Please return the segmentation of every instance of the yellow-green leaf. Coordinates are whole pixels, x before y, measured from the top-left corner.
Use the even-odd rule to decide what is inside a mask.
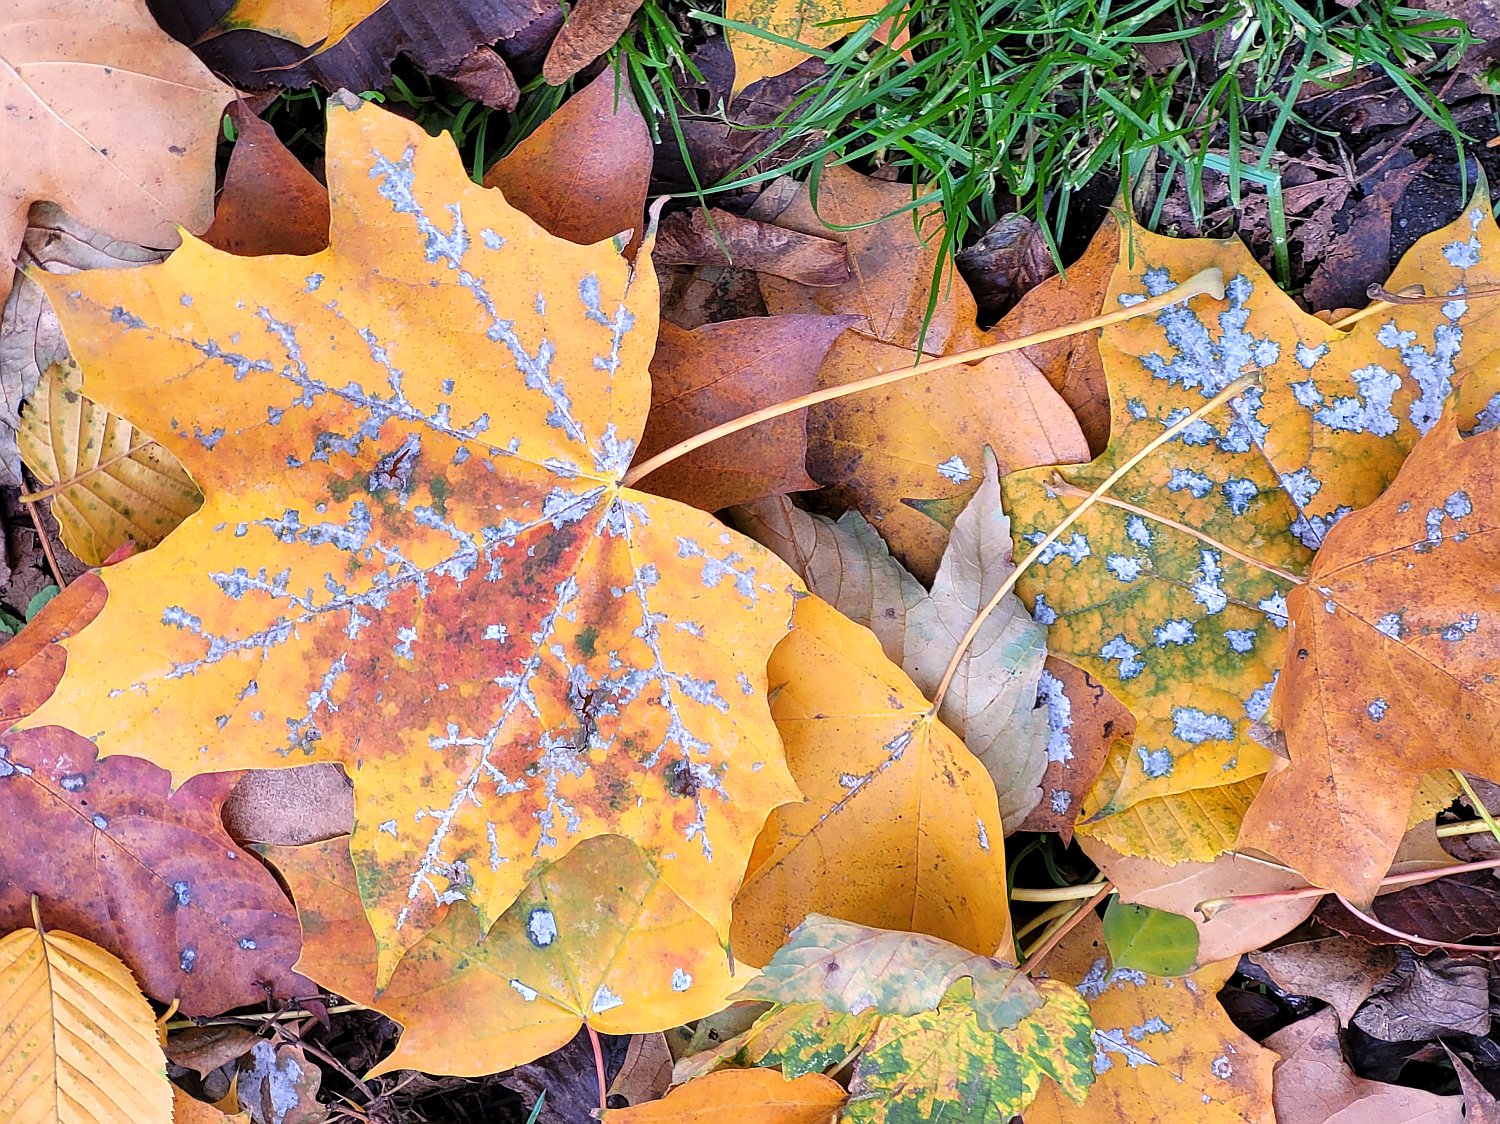
[[[1500,380],[1483,339],[1484,305],[1461,298],[1387,306],[1342,332],[1299,310],[1236,242],[1169,239],[1138,230],[1126,240],[1105,300],[1110,309],[1136,304],[1211,265],[1224,269],[1226,301],[1201,297],[1103,330],[1100,347],[1111,390],[1112,427],[1109,447],[1090,465],[1018,472],[1002,482],[1020,553],[1040,541],[1116,466],[1243,373],[1258,372],[1261,381],[1151,455],[1082,516],[1025,574],[1019,590],[1048,629],[1050,651],[1085,668],[1131,708],[1138,721],[1133,742],[1114,758],[1089,800],[1095,820],[1079,826],[1119,850],[1171,861],[1206,860],[1233,843],[1244,808],[1270,759],[1251,735],[1252,724],[1265,717],[1286,642],[1286,598],[1333,522],[1376,499],[1461,379],[1470,418],[1488,403]],[[1500,283],[1500,236],[1481,197],[1454,224],[1420,241],[1389,284],[1409,284],[1417,265],[1428,291],[1455,293]]]
[[[127,541],[144,550],[157,544],[202,504],[202,494],[175,456],[126,420],[96,405],[81,393],[82,376],[75,364],[63,363],[50,367],[23,411],[18,440],[23,461],[41,483],[68,549],[89,565],[100,565]]]
[[[384,1012],[406,1028],[394,1053],[379,1063],[375,1073],[402,1068],[470,1075],[486,1074],[529,1062],[569,1042],[585,1020],[602,1033],[627,1034],[663,1030],[724,1008],[736,984],[734,963],[719,945],[712,927],[673,893],[638,848],[623,838],[609,836],[586,841],[539,874],[486,934],[479,927],[473,910],[458,904],[406,954],[385,989],[376,991],[376,940],[357,895],[347,836],[298,847],[262,847],[291,886],[302,928],[303,950],[298,970],[340,994]]]
[[[103,1121],[154,1124],[172,1119],[172,1096],[152,1010],[127,968],[117,958],[90,942],[66,932],[20,929],[0,939],[0,1119],[9,1124],[96,1124]]]

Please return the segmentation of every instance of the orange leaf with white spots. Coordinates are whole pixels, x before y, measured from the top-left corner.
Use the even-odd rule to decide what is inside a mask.
[[[1290,624],[1286,662],[1275,697],[1292,764],[1271,774],[1245,817],[1244,844],[1270,851],[1317,884],[1367,903],[1394,857],[1424,771],[1449,767],[1493,777],[1500,740],[1500,689],[1494,677],[1500,655],[1500,431],[1463,438],[1451,411],[1417,444],[1393,483],[1377,501],[1334,527],[1314,561],[1307,583],[1289,597]]]
[[[205,771],[339,761],[355,783],[353,855],[381,954],[381,982],[452,901],[469,900],[487,928],[541,869],[589,837],[618,833],[638,842],[667,885],[722,935],[754,840],[771,809],[796,796],[765,698],[765,661],[790,622],[794,577],[774,556],[695,510],[621,487],[649,405],[657,294],[648,262],[633,270],[608,243],[580,247],[548,235],[501,197],[468,181],[452,144],[377,108],[331,109],[327,157],[332,213],[330,249],[309,257],[234,258],[191,239],[162,266],[57,279],[47,284],[92,398],[145,428],[179,457],[205,492],[204,507],[153,551],[108,569],[109,603],[93,627],[68,642],[68,669],[55,697],[29,723],[61,722],[94,738],[102,754],[136,753],[184,777]]]
[[[480,930],[472,910],[453,909],[410,950],[383,991],[375,991],[376,942],[358,896],[346,836],[302,847],[262,847],[286,879],[296,899],[303,935],[302,969],[326,987],[391,1016],[406,1028],[394,1052],[378,1064],[376,1073],[405,1068],[444,1073],[486,1074],[524,1064],[568,1043],[585,1020],[602,1033],[625,1034],[662,1030],[721,1010],[745,976],[718,945],[713,929],[669,890],[638,848],[618,836],[588,840],[539,875],[487,933]]]

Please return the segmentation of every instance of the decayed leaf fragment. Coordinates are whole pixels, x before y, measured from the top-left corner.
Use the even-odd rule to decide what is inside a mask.
[[[721,1009],[735,987],[734,968],[710,926],[673,894],[636,846],[618,837],[592,838],[543,871],[487,933],[480,930],[472,910],[453,909],[410,950],[383,991],[375,991],[376,944],[359,901],[346,837],[302,847],[261,847],[286,878],[297,901],[304,942],[298,968],[341,995],[373,1007],[402,1023],[405,1029],[394,1053],[379,1063],[375,1073],[408,1067],[435,1073],[486,1074],[524,1064],[567,1044],[585,1021],[603,1033],[626,1034],[675,1026]]]
[[[788,766],[807,800],[775,810],[760,836],[734,906],[733,947],[748,963],[764,963],[809,913],[828,913],[860,924],[929,933],[978,952],[1008,947],[1009,932],[1002,825],[990,776],[958,738],[930,713],[932,707],[900,669],[885,659],[874,636],[816,597],[805,597],[796,606],[793,629],[772,653],[768,672],[773,716],[784,741]]]
[[[920,580],[931,581],[947,537],[943,527],[905,501],[967,498],[978,482],[985,444],[994,448],[1002,473],[1041,464],[1083,461],[1089,453],[1073,412],[1026,357],[1007,353],[967,366],[956,366],[810,408],[808,473],[877,526],[894,553]],[[929,323],[927,313],[942,236],[934,208],[920,208],[921,230],[913,223],[911,187],[876,181],[841,165],[823,169],[815,201],[805,184],[775,220],[780,226],[845,243],[853,279],[837,287],[800,285],[768,274],[760,278],[768,309],[774,313],[856,314],[866,319],[836,340],[820,371],[820,386],[840,385],[875,373],[909,367],[924,359],[961,352],[992,341],[975,327],[976,304],[957,274],[940,277],[939,300]]]
[[[791,1080],[770,1069],[732,1069],[716,1072],[678,1087],[661,1100],[628,1108],[606,1110],[601,1117],[608,1124],[711,1124],[734,1117],[763,1124],[829,1124],[839,1118],[839,1109],[848,1097],[843,1088],[830,1078],[820,1074],[806,1074]]]
[[[84,562],[97,567],[128,542],[143,550],[154,546],[200,506],[203,496],[176,458],[153,439],[134,428],[129,421],[95,405],[81,393],[82,374],[72,362],[51,366],[25,407],[17,436],[22,458],[47,493],[65,545]]]
[[[1390,306],[1341,332],[1295,308],[1237,243],[1168,239],[1136,230],[1111,280],[1106,308],[1125,307],[1161,293],[1210,263],[1226,271],[1227,307],[1196,300],[1104,329],[1100,347],[1113,396],[1110,447],[1091,465],[1014,473],[1002,483],[1020,550],[1038,542],[1122,460],[1245,372],[1259,372],[1260,383],[1144,461],[1042,555],[1020,584],[1035,616],[1049,625],[1049,649],[1093,674],[1134,711],[1138,728],[1128,748],[1113,755],[1090,799],[1096,821],[1079,827],[1118,850],[1170,861],[1207,860],[1230,846],[1270,757],[1249,735],[1252,723],[1265,717],[1286,644],[1287,598],[1332,524],[1376,498],[1459,381],[1469,417],[1486,407],[1497,386],[1487,342],[1493,307],[1463,298]],[[1500,282],[1500,236],[1480,199],[1452,225],[1421,240],[1409,256],[1423,265],[1429,291],[1456,293]]]
[[[1314,883],[1367,903],[1389,867],[1404,832],[1411,800],[1426,770],[1448,767],[1494,776],[1500,740],[1500,691],[1494,676],[1500,654],[1500,431],[1463,438],[1451,409],[1417,444],[1391,485],[1375,502],[1340,522],[1328,535],[1304,584],[1290,596],[1287,659],[1274,699],[1292,763],[1271,774],[1247,815],[1241,840],[1276,855]]]
[[[9,1124],[34,1124],[97,1121],[171,1121],[172,1096],[152,1010],[125,966],[106,951],[72,933],[23,928],[0,939],[0,1116]]]
[[[1052,1087],[1044,1088],[1026,1115],[1028,1124],[1108,1124],[1128,1120],[1190,1120],[1213,1124],[1275,1124],[1271,1104],[1271,1070],[1276,1056],[1237,1029],[1215,997],[1237,962],[1233,959],[1206,965],[1183,979],[1164,979],[1110,966],[1099,920],[1091,914],[1048,956],[1043,969],[1053,982],[1068,980],[1089,1003],[1094,1025],[1092,1058],[1093,1086],[1082,1105],[1063,1100]]]
[[[120,239],[150,245],[175,246],[178,224],[199,232],[211,223],[215,145],[219,113],[235,92],[217,80],[190,51],[158,28],[142,0],[11,0],[0,21],[0,102],[8,106],[0,141],[9,155],[0,174],[0,253],[12,257],[20,246],[30,202],[52,200],[83,222]],[[0,268],[0,299],[10,291],[10,271]]]
[[[93,628],[69,641],[68,671],[53,701],[30,720],[90,730],[102,753],[140,752],[183,776],[209,770],[337,760],[356,782],[355,866],[381,947],[381,981],[448,903],[467,898],[487,924],[505,910],[534,873],[587,837],[615,832],[640,841],[668,884],[723,935],[753,840],[773,807],[795,796],[765,698],[765,659],[788,627],[795,579],[774,556],[696,511],[620,487],[645,418],[657,296],[650,267],[633,271],[608,244],[582,248],[547,235],[495,193],[470,184],[451,145],[377,108],[331,109],[327,162],[333,208],[331,248],[311,257],[234,258],[190,240],[161,267],[62,280],[51,290],[93,398],[154,432],[205,488],[205,506],[157,549],[109,569],[110,602]]]
[[[1012,572],[1010,525],[1002,509],[995,457],[986,447],[981,485],[956,519],[929,594],[891,555],[879,533],[855,510],[835,521],[799,510],[784,497],[749,505],[734,513],[738,525],[787,561],[812,590],[854,621],[871,629],[890,658],[900,664],[920,691],[931,698],[968,625]],[[943,724],[961,737],[995,782],[1002,823],[1010,833],[1041,801],[1040,781],[1048,761],[1049,710],[1036,707],[1046,653],[1045,635],[1016,596],[1009,593],[987,618],[959,664],[939,712]]]

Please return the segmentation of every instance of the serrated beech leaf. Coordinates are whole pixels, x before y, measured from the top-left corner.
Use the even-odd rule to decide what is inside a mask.
[[[86,730],[105,755],[133,751],[184,777],[203,771],[339,761],[355,783],[354,865],[381,949],[381,982],[450,902],[469,900],[487,927],[540,869],[591,836],[618,833],[639,842],[670,887],[722,933],[755,836],[772,808],[795,796],[765,698],[765,660],[790,623],[794,578],[775,557],[699,512],[619,486],[646,418],[657,293],[648,262],[633,271],[608,243],[583,248],[550,236],[492,192],[469,183],[452,144],[369,104],[330,110],[327,168],[333,212],[330,249],[309,257],[234,258],[191,239],[162,266],[47,281],[92,398],[150,431],[180,459],[206,493],[204,507],[156,549],[108,569],[109,603],[92,629],[68,641],[68,670],[53,700],[29,721]]]
[[[140,992],[128,969],[107,951],[71,933],[22,928],[0,939],[0,1118],[11,1124],[82,1124],[95,1121],[171,1121],[172,1095],[151,1006]]]

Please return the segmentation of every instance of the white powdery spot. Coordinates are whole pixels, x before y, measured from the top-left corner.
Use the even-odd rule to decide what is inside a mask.
[[[1245,704],[1245,710],[1248,717],[1257,721],[1263,719],[1268,711],[1271,698],[1279,673],[1274,671],[1271,680],[1253,692]]]
[[[677,968],[673,970],[670,982],[671,989],[675,992],[684,992],[690,988],[692,984],[692,976],[681,968]]]
[[[987,853],[990,851],[989,837],[985,826],[982,820],[977,820],[978,832],[978,840],[981,850]]]
[[[1259,493],[1259,488],[1254,482],[1246,478],[1230,478],[1221,485],[1221,490],[1225,497],[1231,512],[1236,516],[1245,514],[1251,503]]]
[[[1205,549],[1200,551],[1200,567],[1195,576],[1195,580],[1191,588],[1195,601],[1204,607],[1210,616],[1222,612],[1228,603],[1228,596],[1221,587],[1222,575],[1221,556],[1219,552]]]
[[[1343,396],[1335,398],[1326,406],[1315,411],[1313,417],[1331,430],[1389,436],[1400,426],[1391,409],[1393,397],[1401,385],[1400,375],[1374,364],[1352,371],[1351,376],[1359,391],[1357,396]]]
[[[1478,613],[1471,613],[1460,617],[1458,621],[1445,627],[1441,633],[1442,639],[1451,642],[1458,642],[1477,631],[1479,620]]]
[[[1071,745],[1071,702],[1061,681],[1044,668],[1038,681],[1037,705],[1046,706],[1048,719],[1047,760],[1054,762],[1068,762],[1074,757]]]
[[[543,907],[537,907],[530,912],[527,922],[528,937],[533,945],[544,948],[550,946],[557,938],[559,932],[554,915],[550,910]]]
[[[1298,364],[1304,369],[1310,370],[1328,353],[1328,345],[1324,343],[1312,346],[1299,342],[1296,347],[1295,354]]]
[[[965,483],[972,479],[972,473],[961,457],[955,455],[937,466],[937,472],[955,484]]]
[[[1120,581],[1126,583],[1135,581],[1141,574],[1143,567],[1143,562],[1139,558],[1115,554],[1106,557],[1105,564],[1110,573]]]
[[[1479,264],[1481,249],[1480,244],[1477,238],[1471,236],[1468,240],[1451,242],[1444,247],[1443,255],[1450,265],[1462,269],[1471,268]]]
[[[1190,707],[1177,707],[1172,711],[1174,736],[1180,740],[1196,746],[1212,740],[1232,740],[1234,736],[1234,724],[1227,716]]]
[[[1401,640],[1403,631],[1403,612],[1393,612],[1385,614],[1378,619],[1375,625],[1377,631],[1395,640]]]
[[[1153,537],[1147,521],[1139,515],[1132,515],[1127,519],[1126,526],[1127,537],[1134,543],[1143,548],[1148,548],[1152,545]]]
[[[605,984],[600,984],[593,998],[591,1006],[592,1013],[597,1015],[621,1005],[625,1002],[622,997],[614,993]]]
[[[1129,643],[1123,634],[1117,634],[1101,648],[1099,654],[1101,658],[1119,661],[1118,675],[1121,680],[1129,680],[1141,674],[1145,665],[1139,658],[1140,650]]]
[[[1050,795],[1049,805],[1053,813],[1059,815],[1066,814],[1072,803],[1072,795],[1065,790],[1053,789]]]
[[[509,986],[513,989],[528,1003],[533,1002],[538,998],[538,991],[513,978],[509,980]]]
[[[1045,603],[1045,594],[1037,593],[1032,611],[1033,618],[1038,624],[1049,625],[1056,622],[1058,615],[1055,609]]]
[[[1257,601],[1257,608],[1264,613],[1274,626],[1278,628],[1285,628],[1288,622],[1288,613],[1286,600],[1284,594],[1279,592]]]
[[[1222,1080],[1227,1080],[1232,1076],[1233,1067],[1226,1055],[1218,1055],[1211,1063],[1210,1069],[1214,1076]]]
[[[1170,620],[1153,630],[1153,639],[1156,647],[1164,648],[1168,645],[1188,645],[1196,642],[1197,636],[1191,621],[1184,618]]]
[[[1378,697],[1370,701],[1366,709],[1371,720],[1378,723],[1382,721],[1388,709],[1388,704],[1386,699],[1382,697]]]
[[[1169,776],[1174,772],[1175,759],[1171,752],[1165,748],[1154,750],[1149,750],[1144,746],[1137,746],[1136,750],[1144,773],[1149,777],[1157,779]]]
[[[1060,539],[1049,544],[1038,554],[1037,563],[1041,565],[1048,565],[1060,554],[1067,556],[1075,565],[1079,564],[1092,553],[1090,545],[1086,537],[1075,531],[1067,540]],[[1047,537],[1043,531],[1035,531],[1024,536],[1026,540],[1037,546]]]
[[[1173,469],[1167,485],[1167,490],[1174,493],[1186,490],[1196,499],[1202,499],[1212,490],[1213,484],[1212,480],[1204,474],[1191,469],[1177,467]]]
[[[1243,654],[1248,652],[1254,647],[1255,629],[1231,629],[1225,631],[1224,635],[1232,651]]]

